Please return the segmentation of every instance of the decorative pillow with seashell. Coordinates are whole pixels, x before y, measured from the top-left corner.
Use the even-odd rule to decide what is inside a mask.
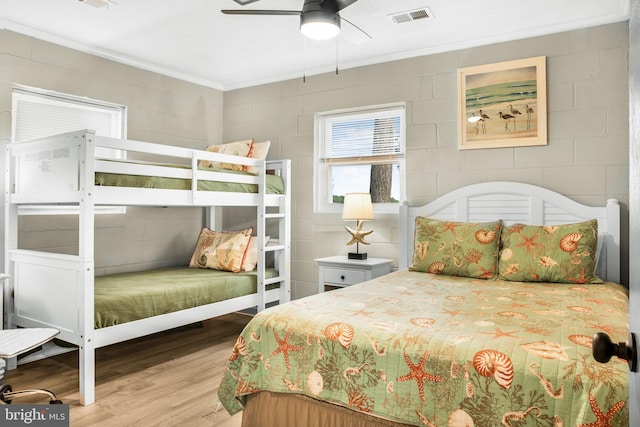
[[[205,148],[205,151],[229,155],[233,155],[243,157],[250,157],[254,142],[253,138],[248,140],[239,141],[216,145],[211,145]],[[250,166],[220,162],[214,162],[207,160],[201,160],[197,163],[199,167],[207,167],[239,171],[247,171]]]
[[[242,266],[251,236],[253,228],[251,227],[247,229],[236,231],[227,231],[217,232],[207,228],[203,228],[200,233],[198,240],[188,267],[208,268],[218,270],[234,272],[238,272],[242,270]]]
[[[501,239],[501,248],[498,263],[499,278],[511,281],[522,281],[572,283],[580,284],[591,283],[603,283],[595,274],[596,264],[597,236],[598,223],[596,218],[584,222],[551,226],[537,226],[516,224],[503,228]]]
[[[249,153],[248,153],[247,157],[264,160],[267,158],[271,143],[268,139],[267,141],[258,142],[254,142]],[[257,174],[260,170],[256,167],[249,166],[246,171],[253,174]]]
[[[501,220],[481,223],[475,222],[451,222],[417,216],[414,237],[414,251],[410,270],[475,278],[490,279],[496,276],[496,261],[498,253],[498,246],[502,224]]]

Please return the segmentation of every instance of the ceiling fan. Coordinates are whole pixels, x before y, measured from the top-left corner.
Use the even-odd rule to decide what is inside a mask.
[[[305,0],[301,11],[284,10],[228,9],[220,10],[224,14],[247,15],[291,15],[300,17],[300,30],[307,37],[319,40],[329,39],[338,35],[340,31],[341,20],[343,20],[361,32],[369,38],[372,38],[366,32],[348,20],[340,17],[339,12],[357,1],[358,0]],[[259,0],[233,0],[242,6]]]

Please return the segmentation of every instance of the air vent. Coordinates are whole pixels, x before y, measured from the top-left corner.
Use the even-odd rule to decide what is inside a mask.
[[[389,15],[394,22],[395,23],[404,23],[434,17],[430,9],[425,7],[426,8],[422,8],[408,11],[400,12]]]

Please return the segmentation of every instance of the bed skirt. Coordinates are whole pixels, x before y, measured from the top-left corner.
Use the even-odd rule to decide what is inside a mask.
[[[286,394],[263,391],[247,396],[246,404],[242,417],[242,427],[303,427],[410,427],[410,425],[391,421],[370,415],[363,414],[344,407],[327,403],[300,394]]]

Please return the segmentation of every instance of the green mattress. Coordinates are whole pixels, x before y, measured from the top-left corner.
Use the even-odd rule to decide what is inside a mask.
[[[591,337],[598,331],[607,331],[614,342],[626,341],[628,329],[627,289],[615,283],[585,285],[575,284],[508,282],[497,280],[481,280],[406,271],[389,274],[361,284],[296,300],[260,312],[251,320],[237,340],[229,359],[218,394],[220,401],[231,414],[241,410],[248,395],[262,391],[302,394],[360,412],[415,426],[625,426],[628,419],[628,365],[615,358],[606,364],[596,363],[591,354]]]
[[[96,277],[94,295],[95,328],[106,327],[167,313],[178,311],[249,294],[256,293],[257,271],[234,273],[215,270],[183,267],[172,267],[147,271],[127,273]],[[274,270],[266,270],[266,278],[275,276]]]
[[[143,188],[174,189],[179,190],[191,190],[191,180],[176,178],[168,178],[153,176],[130,175],[110,173],[95,173],[95,185]],[[244,193],[256,193],[258,189],[257,184],[246,184],[230,182],[208,181],[198,181],[198,190],[203,191],[237,192]],[[283,180],[280,176],[268,174],[266,176],[266,194],[283,194],[284,190]],[[250,175],[245,172],[241,172],[211,168],[203,169],[203,171]]]

